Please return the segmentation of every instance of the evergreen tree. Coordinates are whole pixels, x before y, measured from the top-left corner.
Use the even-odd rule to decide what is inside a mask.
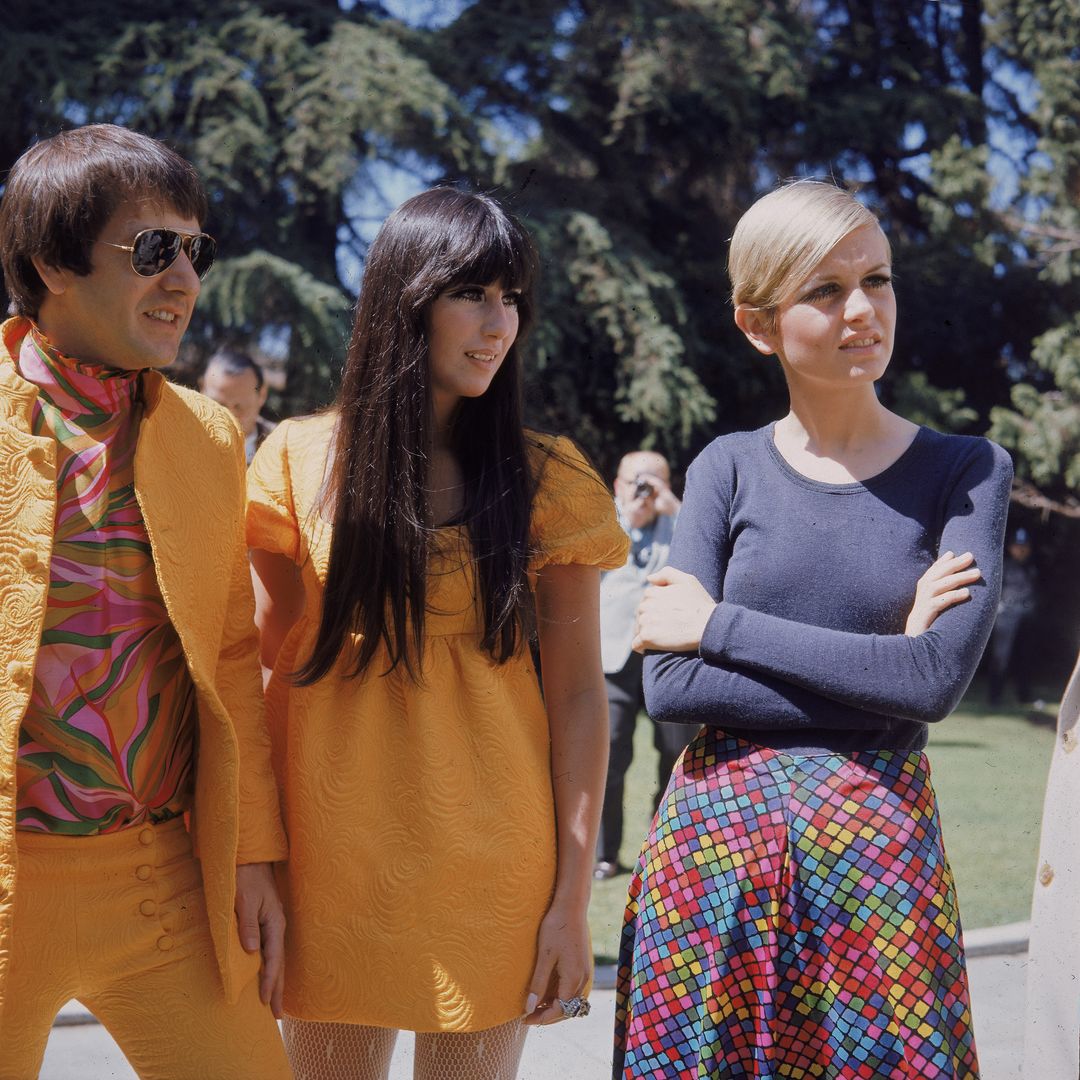
[[[920,415],[956,430],[985,430],[990,409],[1008,397],[1011,373],[1001,358],[1024,352],[1046,317],[1033,272],[1016,250],[1011,230],[990,208],[989,122],[998,118],[981,4],[857,2],[749,3],[742,0],[638,0],[617,5],[584,2],[531,4],[475,0],[455,22],[429,36],[433,68],[479,111],[525,132],[516,154],[499,156],[485,180],[510,186],[543,238],[552,273],[545,285],[547,312],[538,343],[539,369],[548,392],[539,399],[558,425],[585,432],[607,464],[637,440],[671,451],[682,461],[713,433],[763,422],[782,406],[782,385],[775,366],[754,356],[732,326],[724,264],[727,239],[739,215],[759,193],[787,175],[830,175],[857,186],[882,219],[895,247],[901,316],[896,359],[883,391],[895,403],[920,402]]]
[[[1029,360],[1019,365],[1021,377],[1011,388],[1010,403],[993,408],[991,435],[1013,452],[1018,466],[1018,499],[1031,507],[1080,519],[1080,78],[1080,0],[1002,0],[995,12],[996,38],[1003,56],[1033,79],[1038,88],[1037,104],[1024,120],[1036,140],[1022,191],[1037,214],[1022,216],[1014,211],[1007,219],[1040,272],[1040,283],[1051,302],[1048,325],[1033,339]]]
[[[206,283],[178,370],[192,372],[217,345],[271,343],[288,357],[287,412],[302,411],[328,400],[343,354],[351,298],[343,287],[338,263],[344,252],[362,256],[365,246],[352,228],[346,206],[370,162],[434,146],[460,169],[467,169],[487,133],[409,46],[409,29],[360,4],[349,13],[324,0],[255,4],[223,0],[193,0],[181,9],[143,2],[61,3],[47,7],[24,5],[6,24],[9,61],[0,77],[14,107],[0,131],[8,163],[33,139],[75,122],[116,122],[164,139],[198,167],[212,197],[208,228],[219,240],[220,261]]]
[[[194,368],[218,344],[266,345],[287,356],[286,413],[328,401],[341,359],[356,273],[366,249],[357,211],[384,164],[498,191],[529,221],[545,258],[541,317],[531,349],[530,407],[537,424],[575,433],[607,470],[626,447],[645,443],[667,451],[679,466],[714,433],[761,423],[783,407],[776,366],[752,353],[733,328],[725,273],[726,241],[742,209],[780,177],[825,174],[859,186],[894,241],[901,316],[894,368],[882,387],[887,399],[920,418],[954,430],[991,430],[1015,451],[1027,492],[1066,510],[1077,493],[1076,402],[1077,61],[1078,1],[970,0],[960,4],[874,0],[620,0],[461,0],[439,25],[409,25],[368,0],[344,8],[333,0],[191,0],[181,11],[139,0],[6,4],[0,166],[64,123],[118,121],[168,140],[197,165],[208,184],[222,262],[207,281],[185,360]],[[1013,198],[994,197],[995,178],[1010,155],[1023,185]]]

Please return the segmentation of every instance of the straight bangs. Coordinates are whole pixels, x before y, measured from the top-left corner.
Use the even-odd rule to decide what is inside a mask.
[[[468,283],[487,286],[499,280],[505,289],[520,292],[518,338],[523,337],[533,322],[533,289],[537,274],[537,258],[532,242],[524,230],[493,201],[482,195],[474,195],[453,215],[436,265],[429,268],[432,279],[431,299],[447,289]]]
[[[156,162],[141,175],[119,178],[117,205],[126,200],[153,201],[175,209],[180,215],[197,221],[202,228],[207,224],[208,204],[200,181],[193,167],[186,167],[186,162],[171,162],[167,161],[160,162],[165,168],[158,168]]]
[[[51,234],[44,235],[43,254],[50,257],[61,256],[55,264],[67,266],[79,273],[90,273],[89,250],[78,246],[94,239],[124,201],[159,202],[204,225],[208,214],[207,198],[195,167],[162,143],[132,131],[112,125],[91,125],[62,133],[38,145],[25,155],[27,174],[35,195],[53,214]]]

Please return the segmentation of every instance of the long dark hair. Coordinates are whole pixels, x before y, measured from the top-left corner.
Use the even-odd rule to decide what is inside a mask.
[[[437,295],[460,284],[500,284],[519,293],[519,333],[484,395],[461,400],[451,427],[450,444],[465,478],[464,521],[469,534],[484,617],[482,645],[498,663],[505,662],[521,647],[528,599],[529,525],[534,487],[523,428],[518,345],[532,322],[537,256],[526,230],[491,197],[444,187],[427,191],[403,203],[386,221],[369,250],[344,372],[323,505],[334,527],[318,634],[311,655],[296,675],[302,686],[328,675],[353,633],[362,636],[348,674],[356,677],[367,669],[382,642],[387,646],[391,671],[400,663],[418,681],[426,608],[426,576],[432,533],[426,485],[432,408],[424,314]]]

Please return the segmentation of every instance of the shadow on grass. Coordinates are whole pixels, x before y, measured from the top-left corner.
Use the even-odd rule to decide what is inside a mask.
[[[1047,728],[1051,729],[1056,728],[1057,722],[1057,717],[1045,711],[1037,710],[1031,710],[1025,715],[1025,719],[1029,725],[1041,728]]]

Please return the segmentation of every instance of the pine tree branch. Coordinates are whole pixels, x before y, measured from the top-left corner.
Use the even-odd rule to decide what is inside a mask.
[[[1024,232],[1054,240],[1061,241],[1052,250],[1056,252],[1070,251],[1080,249],[1080,229],[1055,226],[1042,223],[1028,221],[1017,215],[1010,213],[999,214],[1000,219],[1007,225],[1016,231]]]
[[[1011,496],[1011,501],[1026,508],[1040,511],[1045,517],[1051,514],[1057,514],[1070,519],[1080,520],[1080,499],[1068,495],[1062,500],[1056,500],[1046,495],[1028,481],[1014,480]]]

